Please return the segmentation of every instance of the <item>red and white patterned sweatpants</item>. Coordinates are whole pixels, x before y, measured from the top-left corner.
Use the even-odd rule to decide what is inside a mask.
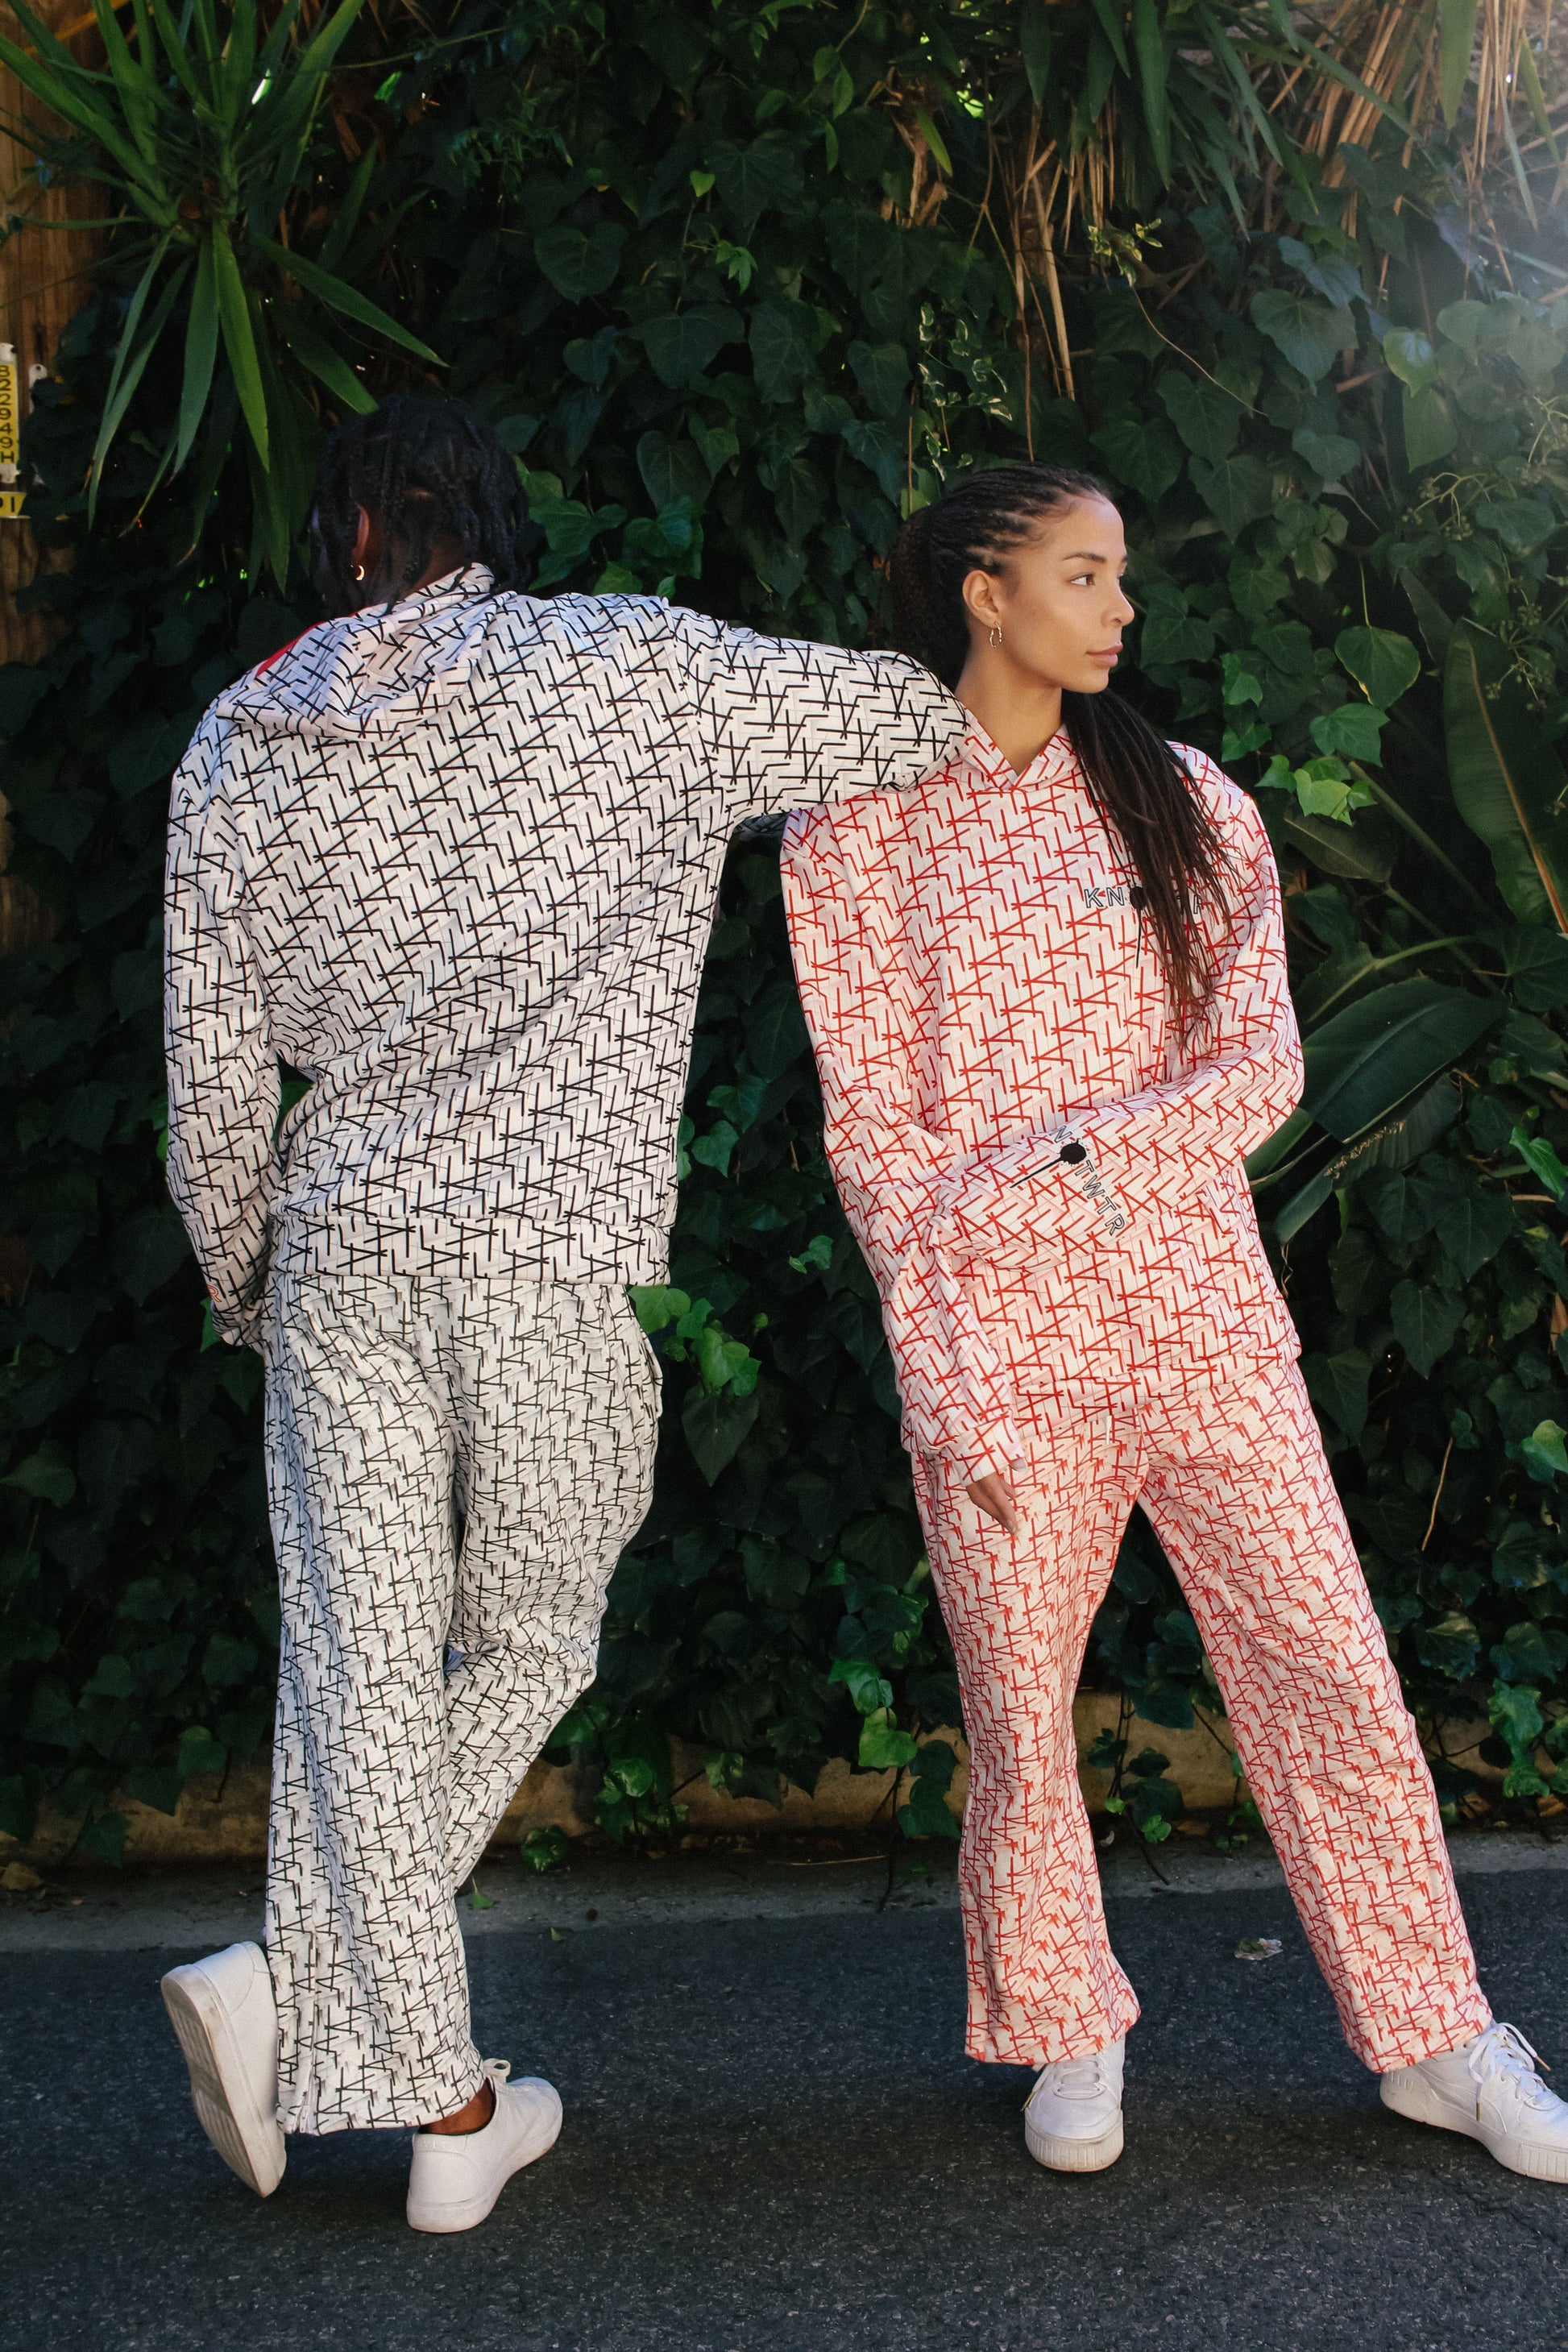
[[[1388,2071],[1458,2046],[1489,2023],[1427,1769],[1368,1593],[1299,1370],[1281,1362],[1231,1386],[1193,1381],[1167,1395],[1081,1404],[1069,1414],[1043,1399],[1017,1398],[1024,1459],[1016,1539],[981,1515],[938,1457],[917,1457],[915,1482],[936,1585],[956,1654],[972,1764],[959,1869],[969,1972],[969,2054],[1033,2066],[1093,2053],[1125,2032],[1139,2013],[1136,1999],[1108,1943],[1093,1844],[1078,1780],[1071,1701],[1092,1618],[1106,1591],[1131,1506],[1142,1507],[1177,1571],[1226,1703],[1241,1759],[1352,2052],[1374,2071]]]

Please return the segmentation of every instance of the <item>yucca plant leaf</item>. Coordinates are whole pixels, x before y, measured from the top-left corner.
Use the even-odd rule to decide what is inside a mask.
[[[226,352],[232,371],[241,409],[264,470],[269,463],[268,419],[258,357],[249,300],[225,224],[215,219],[210,226],[218,316]]]
[[[1218,59],[1232,82],[1244,110],[1261,135],[1271,157],[1279,163],[1284,161],[1273,125],[1259,100],[1255,84],[1240,46],[1227,38],[1210,8],[1199,8],[1197,16],[1204,26],[1211,54]]]
[[[93,0],[109,67],[118,90],[124,116],[149,177],[162,187],[161,153],[154,129],[159,96],[156,80],[144,63],[132,56],[113,9],[105,0]]]
[[[182,262],[169,277],[139,337],[134,320],[129,317],[119,348],[111,378],[112,394],[106,402],[92,462],[89,499],[89,519],[95,511],[97,493],[110,447],[171,313],[174,302],[189,275],[191,265],[188,260]],[[161,251],[150,264],[137,290],[142,298],[164,256]]]
[[[110,154],[132,182],[141,178],[142,160],[133,142],[122,137],[110,110],[87,94],[84,88],[97,81],[111,88],[107,77],[91,76],[79,67],[68,76],[0,34],[0,60],[35,100],[51,112],[67,121]],[[28,31],[42,32],[23,6],[15,10]],[[68,67],[76,67],[67,52]]]
[[[350,285],[296,253],[260,236],[252,239],[253,247],[268,255],[280,269],[330,309],[389,339],[418,357],[437,365],[444,364],[437,354]]]
[[[237,127],[251,108],[260,78],[258,64],[254,0],[232,0],[229,27],[222,47],[215,90],[220,115],[228,126]]]
[[[342,0],[342,5],[321,26],[291,63],[267,101],[267,134],[277,151],[279,180],[290,185],[324,94],[326,79],[338,51],[359,16],[365,0]]]
[[[1440,91],[1444,118],[1451,129],[1455,125],[1468,79],[1478,12],[1478,0],[1442,0],[1440,40]]]
[[[1444,713],[1451,791],[1460,814],[1491,853],[1500,889],[1512,912],[1523,921],[1549,924],[1568,932],[1568,820],[1557,812],[1566,782],[1559,754],[1529,718],[1519,695],[1504,677],[1504,657],[1496,642],[1463,624],[1453,630],[1444,670]]]
[[[306,368],[318,378],[342,405],[359,414],[373,413],[378,404],[342,357],[307,320],[291,318],[283,330],[289,346]]]
[[[1162,185],[1169,181],[1172,167],[1171,121],[1166,94],[1167,77],[1164,40],[1156,0],[1132,0],[1132,35],[1144,114],[1156,170]]]
[[[367,149],[358,166],[331,227],[317,256],[317,265],[330,273],[336,274],[356,227],[378,159],[373,145]]]
[[[189,98],[205,110],[205,94],[196,76],[189,50],[179,31],[165,0],[149,0],[152,17],[161,43],[171,68]]]
[[[219,320],[214,239],[208,236],[199,249],[187,328],[178,433],[174,465],[176,472],[184,466],[205,413],[217,353]]]

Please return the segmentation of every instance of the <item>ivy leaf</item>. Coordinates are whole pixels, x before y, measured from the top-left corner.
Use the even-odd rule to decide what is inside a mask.
[[[689,442],[671,442],[661,431],[650,428],[637,442],[636,454],[638,470],[657,512],[685,499],[700,507],[709,493],[711,477],[702,456]]]
[[[1342,435],[1326,434],[1308,428],[1299,428],[1292,436],[1291,446],[1326,483],[1337,482],[1354,470],[1363,461],[1363,453],[1358,444]]]
[[[1505,1192],[1468,1190],[1440,1213],[1436,1223],[1436,1236],[1459,1274],[1468,1280],[1498,1252],[1517,1229],[1517,1217]]]
[[[1406,388],[1403,396],[1403,422],[1406,461],[1411,469],[1418,469],[1452,453],[1458,442],[1458,431],[1449,403],[1435,384],[1413,391]]]
[[[641,341],[657,377],[669,388],[689,388],[724,345],[741,339],[742,328],[739,314],[727,305],[710,304],[657,316],[627,330],[628,335]]]
[[[227,1748],[216,1740],[205,1726],[189,1726],[183,1731],[178,1744],[177,1769],[182,1779],[222,1771],[227,1761]]]
[[[534,237],[534,257],[543,277],[569,301],[583,301],[605,292],[616,277],[627,231],[617,224],[601,221],[588,232],[563,223],[540,230]]]
[[[815,368],[819,334],[818,316],[810,305],[799,300],[780,299],[759,304],[751,314],[749,338],[754,378],[763,402],[777,405],[795,400]]]
[[[1369,1382],[1373,1366],[1371,1358],[1363,1350],[1349,1348],[1331,1357],[1313,1355],[1303,1358],[1302,1370],[1312,1402],[1329,1412],[1347,1439],[1354,1442],[1360,1435],[1367,1420]]]
[[[1356,341],[1353,314],[1348,307],[1315,302],[1278,289],[1258,293],[1251,305],[1251,320],[1299,373],[1313,384],[1327,372],[1339,352]]]
[[[25,1459],[0,1485],[16,1487],[27,1496],[64,1507],[75,1496],[77,1481],[70,1459],[63,1444],[58,1440],[46,1439],[37,1451]]]
[[[139,1306],[192,1258],[191,1247],[180,1220],[172,1209],[147,1209],[128,1220],[121,1228],[113,1251],[114,1265],[127,1292]]]
[[[863,1659],[836,1657],[829,1667],[829,1681],[846,1686],[858,1712],[867,1717],[891,1707],[893,1696],[892,1687],[874,1664]]]
[[[898,1769],[912,1762],[918,1752],[918,1743],[911,1735],[898,1728],[891,1709],[884,1707],[868,1716],[863,1721],[857,1759],[863,1769]]]
[[[805,189],[804,161],[794,141],[784,131],[770,130],[743,148],[727,142],[713,150],[709,158],[714,169],[719,194],[738,223],[742,242],[746,241],[763,211],[788,211],[800,202]]]
[[[1382,351],[1385,363],[1399,381],[1413,391],[1419,391],[1437,380],[1438,364],[1433,345],[1424,333],[1406,328],[1392,328],[1384,336]]]
[[[1342,631],[1335,639],[1334,653],[1342,666],[1363,688],[1370,703],[1382,712],[1387,710],[1415,683],[1421,668],[1418,652],[1409,639],[1395,631],[1369,626],[1357,626]]]
[[[727,1391],[713,1396],[698,1388],[688,1398],[682,1411],[682,1424],[688,1445],[707,1484],[711,1486],[733,1458],[755,1422],[760,1406],[756,1395],[742,1399]]]
[[[1455,1682],[1463,1682],[1471,1675],[1479,1655],[1480,1638],[1473,1621],[1458,1610],[1448,1612],[1417,1630],[1415,1641],[1420,1661]]]
[[[1117,417],[1099,426],[1091,436],[1094,446],[1102,453],[1115,479],[1152,503],[1162,498],[1181,475],[1184,462],[1183,444],[1163,418]]]
[[[1552,1681],[1568,1663],[1568,1637],[1527,1616],[1510,1626],[1501,1643],[1492,1646],[1489,1655],[1499,1675],[1504,1683],[1542,1685]]]
[[[1236,540],[1248,524],[1268,514],[1273,503],[1273,477],[1269,468],[1255,457],[1239,454],[1214,465],[1194,457],[1188,468],[1194,485],[1228,539]]]
[[[1465,1314],[1465,1301],[1458,1295],[1405,1280],[1395,1286],[1390,1301],[1394,1333],[1413,1369],[1423,1378],[1428,1377],[1435,1363],[1447,1350]]]
[[[878,415],[889,420],[899,413],[910,375],[909,360],[903,344],[888,342],[873,346],[858,341],[849,344],[847,360],[870,406]]]
[[[1351,703],[1311,719],[1310,730],[1313,740],[1322,752],[1375,763],[1381,759],[1381,730],[1386,723],[1386,712],[1367,703]]]
[[[1206,459],[1220,459],[1231,454],[1239,436],[1243,408],[1237,399],[1215,383],[1169,368],[1161,373],[1156,386],[1160,399],[1188,449]]]
[[[796,991],[789,974],[780,972],[764,989],[746,1013],[743,1031],[748,1056],[756,1073],[768,1080],[779,1076],[809,1048],[809,1039]]]
[[[1568,1453],[1564,1447],[1565,1432],[1561,1424],[1549,1419],[1539,1423],[1531,1433],[1519,1441],[1518,1451],[1521,1460],[1533,1480],[1551,1486],[1559,1475],[1568,1476]]]

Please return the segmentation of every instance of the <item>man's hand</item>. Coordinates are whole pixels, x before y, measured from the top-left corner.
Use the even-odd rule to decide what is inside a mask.
[[[1016,1536],[1018,1530],[1016,1492],[1012,1477],[1007,1474],[997,1472],[972,1483],[966,1488],[967,1496],[984,1514],[994,1521],[1010,1536]]]

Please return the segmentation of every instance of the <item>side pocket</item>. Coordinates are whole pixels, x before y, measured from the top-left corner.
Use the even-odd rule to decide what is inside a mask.
[[[662,1404],[662,1366],[651,1340],[642,1328],[630,1297],[625,1288],[616,1292],[626,1324],[627,1343],[635,1363],[640,1365],[654,1413],[658,1417]]]

